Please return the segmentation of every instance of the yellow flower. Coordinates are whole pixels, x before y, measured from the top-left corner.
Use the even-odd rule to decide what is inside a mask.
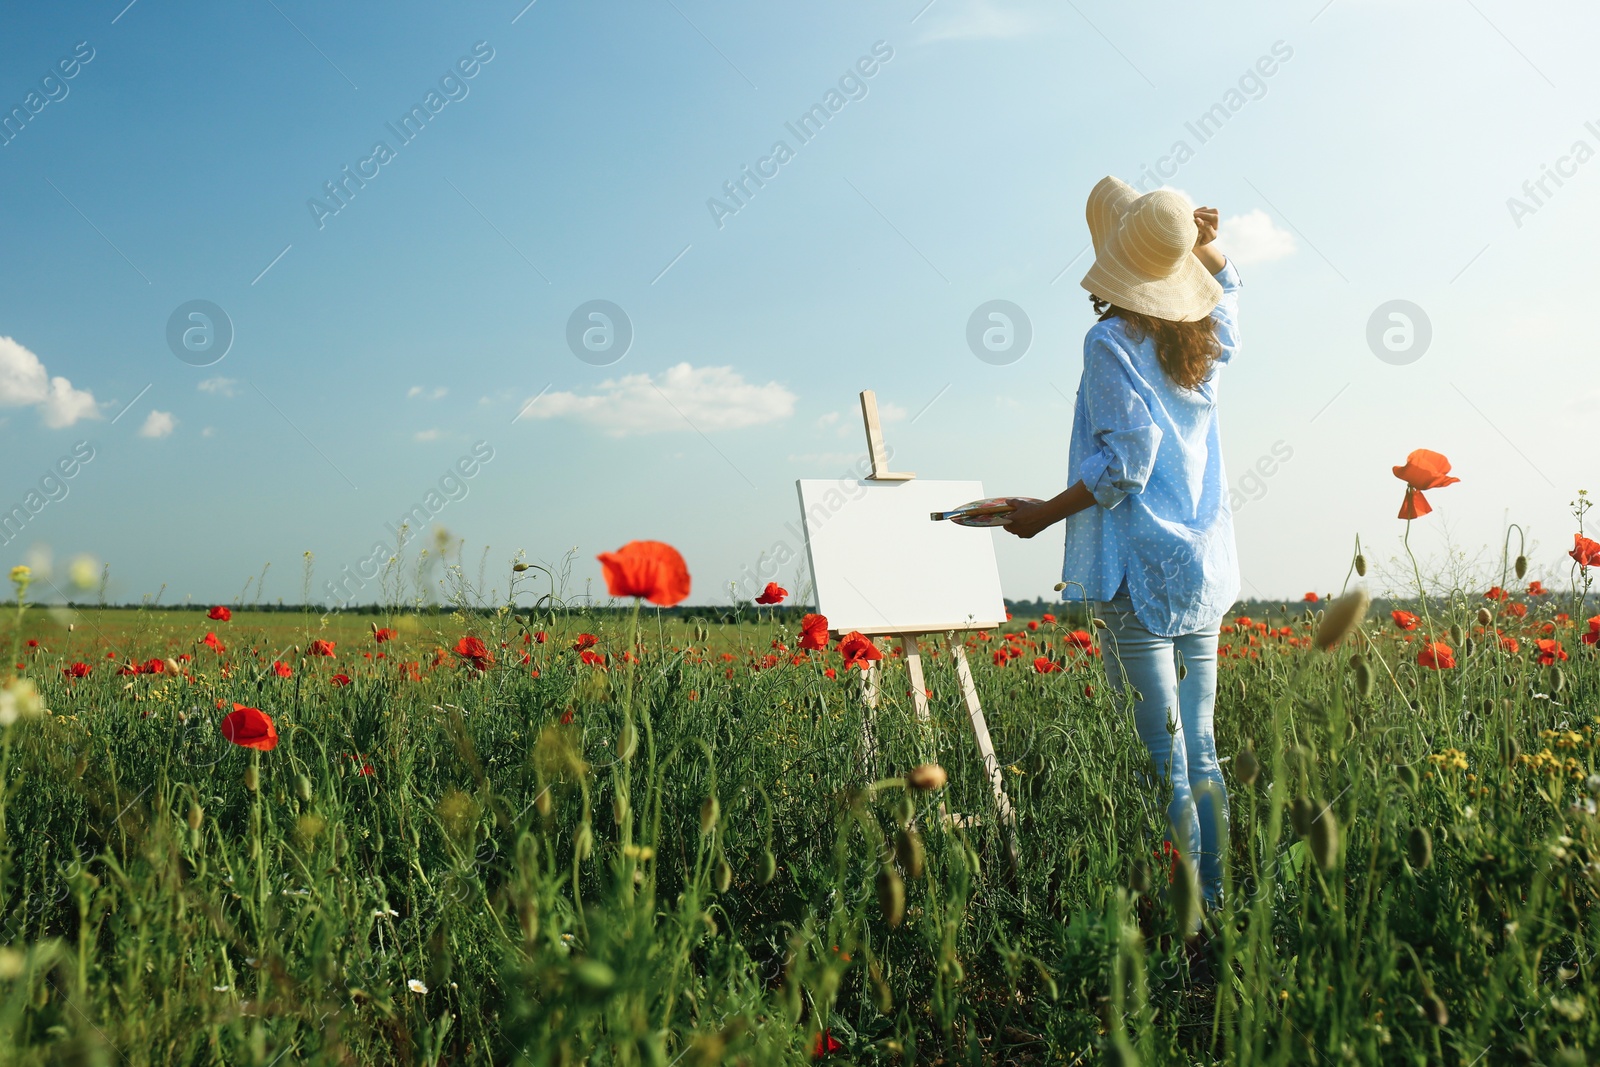
[[[11,568],[10,573],[10,580],[14,583],[21,589],[26,589],[31,580],[31,568],[26,565],[16,565]]]

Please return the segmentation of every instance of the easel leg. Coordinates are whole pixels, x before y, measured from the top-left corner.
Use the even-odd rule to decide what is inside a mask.
[[[900,637],[904,660],[907,667],[913,703],[919,721],[925,724],[930,721],[926,686],[916,636],[912,634],[902,634]]]
[[[963,644],[958,637],[953,636],[950,645],[964,699],[986,773],[990,780],[997,811],[1005,830],[1007,841],[1008,863],[1013,874],[1017,872],[1020,857],[1015,832],[1015,814],[1004,788],[1002,772],[997,759]]]
[[[879,697],[880,670],[875,664],[867,668],[863,682],[863,700],[866,708],[863,723],[863,772],[867,780],[872,780],[877,762],[877,749],[874,730],[875,718]]]

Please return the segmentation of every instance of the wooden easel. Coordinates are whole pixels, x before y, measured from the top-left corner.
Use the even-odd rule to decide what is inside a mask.
[[[1005,829],[1008,865],[1015,875],[1019,861],[1015,813],[1006,793],[1001,768],[993,746],[963,643],[958,635],[963,631],[951,630],[943,634],[956,667],[957,676],[986,775],[990,782],[997,813]],[[889,471],[876,398],[872,389],[859,393],[872,470],[869,481],[908,481],[915,478],[914,473]],[[929,724],[931,720],[918,638],[927,634],[912,632],[862,630],[863,634],[874,639],[878,636],[898,637],[908,674],[915,713],[922,724]],[[869,711],[876,712],[880,690],[880,668],[875,664],[868,668],[864,696]],[[944,819],[966,825],[969,820],[948,814],[941,802],[940,812]],[[869,752],[875,747],[869,722],[867,736]]]

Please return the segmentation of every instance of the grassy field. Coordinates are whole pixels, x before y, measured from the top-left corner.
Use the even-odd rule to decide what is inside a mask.
[[[1216,720],[1233,814],[1225,909],[1200,917],[1186,861],[1162,853],[1164,798],[1106,677],[1093,624],[1032,618],[966,640],[1017,818],[1020,864],[1013,876],[946,650],[930,650],[931,723],[913,715],[904,666],[886,643],[872,746],[864,744],[863,677],[834,650],[799,652],[799,612],[698,618],[617,611],[488,611],[324,617],[313,613],[6,609],[0,649],[12,650],[0,776],[0,1062],[48,1064],[566,1064],[1583,1063],[1600,1041],[1596,732],[1600,678],[1588,616],[1578,598],[1521,592],[1502,599],[1469,590],[1376,612],[1332,654],[1311,647],[1320,604],[1227,624]],[[230,744],[219,724],[239,704],[267,713],[279,739],[269,752]],[[1449,645],[1453,667],[1418,663],[1433,639]],[[1415,630],[1401,630],[1389,609],[1416,612]]]

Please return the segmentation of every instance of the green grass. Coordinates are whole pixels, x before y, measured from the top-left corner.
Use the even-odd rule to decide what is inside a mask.
[[[1157,859],[1165,797],[1145,783],[1147,759],[1099,661],[1066,646],[1067,624],[1013,625],[1027,651],[1002,667],[990,653],[1007,638],[972,639],[971,658],[1019,824],[1019,873],[1011,875],[947,651],[927,658],[932,720],[923,724],[912,711],[903,665],[886,655],[872,750],[864,745],[861,679],[830,652],[791,663],[799,618],[745,615],[728,624],[627,612],[318,615],[239,612],[230,623],[190,611],[30,610],[0,628],[0,649],[15,649],[50,712],[4,728],[0,842],[0,1063],[269,1064],[302,1063],[750,1064],[811,1063],[821,1033],[840,1044],[835,1063],[1580,1063],[1600,1042],[1596,885],[1600,885],[1600,835],[1585,803],[1594,771],[1600,667],[1572,601],[1532,600],[1527,619],[1499,621],[1522,644],[1514,655],[1476,634],[1477,594],[1436,599],[1428,606],[1441,637],[1452,624],[1474,643],[1450,671],[1420,669],[1414,651],[1382,616],[1333,654],[1291,646],[1287,636],[1227,634],[1217,714],[1219,745],[1231,757],[1249,740],[1263,767],[1253,787],[1226,764],[1233,807],[1228,906],[1186,941],[1182,878],[1171,888]],[[276,719],[280,743],[270,752],[237,749],[221,738],[217,722],[235,703],[258,707]],[[1570,657],[1559,676],[1535,661],[1538,627],[1549,624]],[[486,672],[437,651],[480,636],[496,658]],[[117,675],[121,662],[191,655],[180,674]],[[916,792],[901,777],[936,761],[950,773],[939,792]],[[596,634],[605,667],[579,662],[578,633]],[[1305,612],[1272,621],[1300,643],[1312,632]],[[1308,800],[1322,825],[1290,825],[1296,799]],[[304,656],[311,639],[334,640],[334,658]],[[1047,654],[1065,665],[1060,673],[1035,673],[1033,658]],[[1360,651],[1373,679],[1365,693],[1350,656]],[[975,826],[940,820],[940,809],[979,817]],[[228,650],[220,654],[196,642],[210,629]],[[400,636],[376,645],[374,621]]]

